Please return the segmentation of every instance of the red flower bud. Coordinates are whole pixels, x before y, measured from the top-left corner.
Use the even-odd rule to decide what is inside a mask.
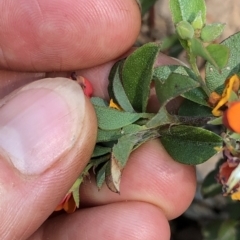
[[[91,98],[91,97],[93,93],[93,88],[91,82],[85,78],[81,76],[79,76],[74,72],[73,72],[70,77],[70,79],[75,80],[76,80],[78,84],[82,87],[84,93],[87,97]]]
[[[77,79],[77,81],[81,86],[85,95],[90,98],[92,96],[93,92],[93,88],[91,83],[90,82],[90,81],[83,77],[82,76],[78,76]]]

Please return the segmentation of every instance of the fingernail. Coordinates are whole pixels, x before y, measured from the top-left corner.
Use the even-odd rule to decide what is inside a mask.
[[[3,105],[0,109],[0,145],[3,156],[7,156],[8,161],[23,174],[28,175],[38,175],[45,171],[61,158],[61,156],[73,146],[81,131],[81,122],[83,121],[85,109],[85,99],[80,86],[73,81],[63,78],[49,78],[33,82],[18,90],[2,100]]]

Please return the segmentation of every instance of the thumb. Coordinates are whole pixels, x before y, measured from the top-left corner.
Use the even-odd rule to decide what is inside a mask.
[[[1,218],[0,233],[1,239],[25,239],[35,231],[46,219],[52,212],[64,196],[85,166],[91,155],[95,143],[97,127],[95,114],[89,100],[84,95],[80,86],[73,81],[63,78],[58,78],[52,79],[48,78],[34,82],[22,88],[15,91],[9,96],[1,100],[0,106],[0,210]]]

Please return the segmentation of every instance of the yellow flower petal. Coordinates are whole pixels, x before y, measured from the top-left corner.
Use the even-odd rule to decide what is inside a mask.
[[[118,104],[114,103],[113,99],[111,99],[109,105],[110,108],[112,108],[122,111],[122,109]]]
[[[220,116],[222,115],[222,111],[219,109],[227,103],[229,99],[234,86],[236,86],[240,81],[237,75],[236,74],[231,77],[226,85],[221,97],[221,99],[216,106],[212,111],[212,114],[215,116]]]
[[[240,192],[236,192],[231,195],[232,200],[240,200]]]

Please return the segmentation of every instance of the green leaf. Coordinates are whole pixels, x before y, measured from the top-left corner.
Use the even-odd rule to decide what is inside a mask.
[[[80,186],[83,181],[83,178],[81,177],[79,177],[74,183],[69,191],[70,192],[72,192],[74,201],[77,207],[78,209],[79,207],[80,201],[79,190]]]
[[[107,107],[108,107],[109,103],[108,105],[108,102],[101,98],[97,97],[93,97],[90,99],[92,104],[96,106]]]
[[[203,238],[205,240],[219,240],[218,237],[218,232],[220,228],[222,223],[223,223],[223,222],[222,218],[221,220],[216,219],[216,220],[209,223],[203,226],[202,230]]]
[[[147,123],[147,127],[154,127],[175,123],[179,123],[178,119],[175,118],[169,114],[165,108],[166,104],[171,100],[180,95],[197,87],[199,87],[199,83],[198,83],[194,80],[188,76],[183,75],[175,73],[171,73],[167,79],[163,79],[163,81],[160,79],[156,80],[155,81],[155,84],[156,92],[158,99],[161,104],[161,106],[158,113],[148,122]],[[155,78],[156,79],[156,75],[155,74]]]
[[[179,41],[177,35],[178,34],[172,34],[169,36],[167,36],[162,39],[161,51],[163,52],[167,50],[169,50],[169,55],[174,57],[177,56],[178,56],[178,52],[180,51],[180,53],[182,49],[180,49]]]
[[[239,236],[237,230],[237,225],[239,225],[239,222],[235,220],[227,220],[222,223],[218,233],[218,240],[236,240],[240,239],[237,237]]]
[[[202,29],[203,25],[204,25],[201,12],[200,10],[191,24],[195,30],[197,30]]]
[[[108,90],[109,98],[114,100],[114,102],[117,102],[114,95],[113,90],[113,81],[116,76],[119,77],[119,71],[121,71],[124,61],[124,59],[119,61],[118,61],[113,65],[111,69],[108,77],[109,81],[108,86]]]
[[[122,82],[127,96],[131,104],[135,110],[141,112],[145,112],[147,106],[150,90],[150,86],[152,79],[153,67],[157,56],[160,50],[160,45],[153,43],[148,43],[137,49],[135,52],[134,52],[125,60],[122,71]]]
[[[94,157],[98,157],[106,154],[111,152],[111,148],[107,147],[104,147],[96,145],[94,149],[94,151],[91,157],[93,158]]]
[[[183,116],[196,116],[209,117],[211,116],[212,118],[212,109],[209,107],[204,106],[196,103],[192,101],[185,99],[181,105],[178,112],[178,115]]]
[[[145,126],[141,126],[136,124],[130,124],[132,125],[128,125],[126,126],[121,129],[121,132],[123,135],[126,134],[124,135],[128,134],[132,134],[137,133],[143,130],[146,130],[146,127]]]
[[[171,65],[173,66],[164,66],[156,67],[154,70],[153,79],[158,80],[162,82],[165,82],[172,72],[173,73],[177,73],[183,75],[188,76],[197,82],[198,80],[198,78],[192,70],[187,67],[175,65]],[[182,94],[181,96],[199,104],[203,105],[208,106],[206,99],[208,99],[207,95],[205,93],[200,86]]]
[[[208,122],[208,124],[215,125],[222,125],[223,123],[222,115],[221,117],[215,118],[212,120]]]
[[[177,74],[188,76],[197,81],[197,77],[193,71],[189,68],[184,66],[176,65],[171,65],[169,66],[159,66],[155,68],[154,69],[153,76],[153,80],[158,80],[163,83],[165,82],[172,73],[179,73]]]
[[[194,89],[193,89],[187,92],[182,94],[181,96],[193,102],[206,107],[208,108],[209,104],[207,102],[208,97],[207,96],[205,92],[203,91],[201,87],[199,87]]]
[[[133,135],[126,135],[118,139],[118,143],[114,145],[112,151],[112,158],[114,158],[117,162],[118,165],[120,169],[122,169],[124,168],[129,157],[134,147],[137,143],[138,142],[138,138]]]
[[[198,87],[199,87],[199,83],[198,83],[194,80],[188,76],[183,75],[175,73],[172,73],[164,83],[160,81],[155,80],[156,89],[156,93],[159,101],[162,105],[162,108],[168,102],[176,97],[181,95],[186,92]]]
[[[98,166],[110,160],[110,153],[108,154],[102,155],[98,157],[92,158],[90,160],[87,166],[88,167],[85,167],[84,171],[86,172],[87,170],[87,173],[89,169],[93,167],[94,172],[97,167],[98,169]]]
[[[228,213],[228,214],[229,219],[235,220],[239,220],[240,218],[240,212],[238,211],[239,205],[239,201],[229,201],[225,207],[224,207],[223,211]]]
[[[124,111],[129,112],[135,112],[126,94],[121,81],[120,76],[120,70],[122,67],[124,63],[122,60],[115,68],[115,65],[111,71],[109,78],[109,85],[108,89],[109,95]]]
[[[121,136],[132,133],[134,133],[138,132],[142,130],[144,130],[147,128],[144,126],[140,126],[136,124],[131,124],[122,128],[114,130],[106,130],[98,129],[97,142],[109,142],[118,140]]]
[[[146,123],[146,127],[151,128],[153,128],[165,125],[174,123],[178,123],[177,119],[175,118],[167,112],[166,108],[161,108],[157,114],[150,120]]]
[[[202,196],[205,198],[216,196],[218,194],[222,193],[222,185],[221,185],[216,181],[216,177],[219,171],[219,169],[216,169],[212,171],[207,175],[202,184],[201,189]]]
[[[140,131],[136,133],[130,134],[125,135],[118,139],[118,142],[113,146],[112,151],[112,157],[116,162],[116,163],[121,171],[125,166],[130,155],[132,151],[139,147],[142,144],[151,139],[154,139],[160,136],[157,130],[153,129],[154,130],[146,129],[146,130]]]
[[[222,138],[214,133],[204,129],[196,127],[180,125],[181,126],[173,126],[169,128],[162,129],[160,132],[161,136],[160,138],[163,145],[169,154],[178,162],[191,165],[195,165],[200,164],[206,161],[210,158],[217,153],[216,147],[222,147]]]
[[[228,47],[230,51],[229,61],[225,67],[221,69],[220,73],[212,64],[208,63],[206,65],[206,82],[207,86],[211,92],[215,91],[219,93],[221,93],[223,89],[224,83],[227,78],[235,74],[240,72],[240,53],[239,55],[240,49],[240,32],[238,32],[227,39],[220,44],[227,47]]]
[[[229,48],[225,46],[217,44],[209,44],[206,49],[209,53],[211,56],[215,61],[218,67],[221,69],[226,66],[227,62],[228,64],[229,54]]]
[[[143,15],[154,5],[157,0],[140,0],[140,2],[142,10],[142,15]]]
[[[215,40],[221,35],[224,30],[225,24],[219,23],[215,23],[207,25],[206,25],[202,28],[201,33],[201,39],[205,42],[211,42]]]
[[[96,176],[96,181],[98,189],[102,189],[101,188],[105,181],[105,176],[106,166],[110,163],[108,162],[107,162],[97,171]]]
[[[98,129],[97,139],[96,141],[97,143],[104,142],[108,142],[117,140],[122,135],[121,133],[121,129],[110,130],[106,130]]]
[[[97,117],[98,122],[98,126],[100,129],[107,130],[111,130],[118,129],[122,127],[126,126],[133,123],[139,119],[142,118],[147,118],[148,116],[148,114],[144,113],[131,113],[117,110],[112,108],[106,107],[101,107],[94,105],[96,106],[94,106]]]
[[[205,47],[201,41],[198,39],[194,38],[190,40],[189,39],[190,45],[191,50],[195,56],[200,56],[204,59],[210,63],[215,67],[219,69],[223,68],[227,63],[229,55],[229,49],[226,47],[222,45],[216,44],[211,44],[207,47]]]
[[[206,19],[206,10],[205,1],[203,0],[196,0],[192,1],[186,0],[170,0],[170,8],[174,24],[175,23],[176,24],[181,21],[187,21],[190,23],[191,23],[195,20],[199,13],[200,11],[201,13],[202,22],[205,23]]]

